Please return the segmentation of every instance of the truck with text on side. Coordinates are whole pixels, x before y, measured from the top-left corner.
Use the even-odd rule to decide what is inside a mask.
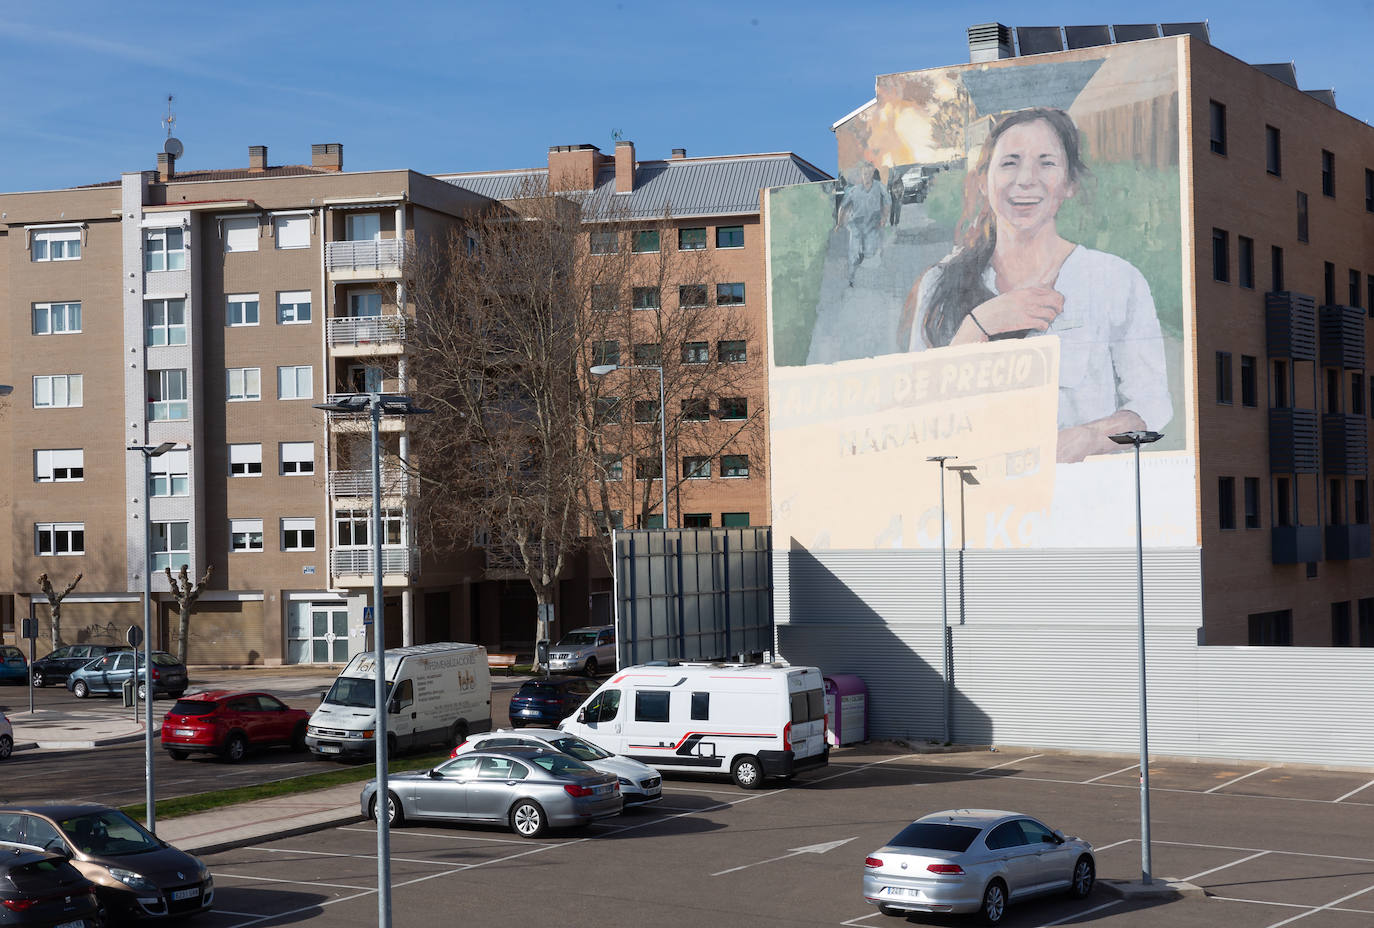
[[[621,669],[588,698],[574,715],[558,726],[611,751],[664,771],[728,774],[743,789],[758,789],[767,778],[789,779],[796,771],[828,764],[823,680],[819,668],[792,666],[777,662],[767,664],[672,662],[662,665],[642,665]]]
[[[386,721],[389,754],[431,744],[457,745],[470,734],[491,729],[491,686],[486,650],[481,645],[461,643],[436,643],[389,649],[385,653]],[[310,718],[305,741],[313,755],[328,757],[358,757],[374,753],[377,718],[375,705],[376,655],[372,651],[354,654]]]

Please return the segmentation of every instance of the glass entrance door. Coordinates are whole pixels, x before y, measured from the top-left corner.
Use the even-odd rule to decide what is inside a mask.
[[[348,611],[345,605],[319,604],[300,604],[292,613],[288,641],[288,663],[346,663],[350,657],[348,635]]]

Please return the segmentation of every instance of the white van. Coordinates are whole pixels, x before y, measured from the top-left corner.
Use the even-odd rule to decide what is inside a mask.
[[[759,788],[767,777],[788,778],[797,770],[828,764],[823,683],[820,669],[782,664],[692,663],[623,668],[604,684],[559,728],[580,736],[612,752],[636,759],[661,771],[727,772],[742,789]]]
[[[491,727],[491,687],[486,651],[480,645],[460,643],[435,643],[386,650],[385,673],[388,697],[387,733],[389,753],[440,742],[450,747],[463,741],[469,733],[489,731]],[[375,754],[375,651],[354,654],[310,718],[305,741],[313,755],[334,757]]]

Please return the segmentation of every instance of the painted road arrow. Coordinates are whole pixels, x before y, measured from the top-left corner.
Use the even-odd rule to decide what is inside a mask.
[[[774,862],[803,854],[822,854],[841,846],[855,839],[855,837],[791,849],[789,853],[750,864],[744,865],[713,873],[712,876],[718,876],[746,869],[751,867]]]

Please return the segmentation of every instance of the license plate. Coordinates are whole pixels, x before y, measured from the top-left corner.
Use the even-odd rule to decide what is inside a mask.
[[[177,729],[173,731],[174,736],[187,737],[194,737],[196,731],[189,729]]]
[[[920,895],[920,890],[899,887],[887,887],[887,894],[890,896],[916,897]]]
[[[325,744],[321,744],[316,747],[320,753],[327,753],[334,754],[341,753],[341,747],[337,745]]]
[[[613,788],[611,785],[604,785],[596,787],[595,792],[596,795],[605,795],[610,793]]]
[[[195,898],[200,895],[200,888],[192,888],[174,891],[170,894],[173,901],[181,901],[186,899]]]

